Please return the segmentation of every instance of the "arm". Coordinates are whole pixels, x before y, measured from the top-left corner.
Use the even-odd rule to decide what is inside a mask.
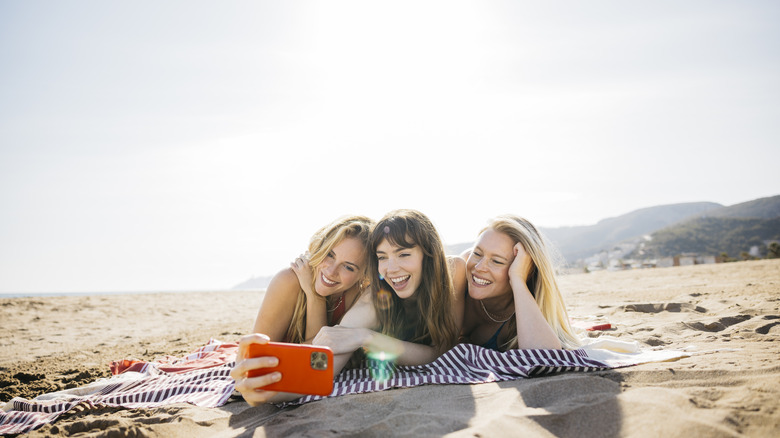
[[[283,341],[292,319],[300,288],[297,277],[292,269],[284,269],[275,275],[267,288],[253,327],[253,332],[266,334],[272,341]]]
[[[275,367],[278,363],[278,358],[270,356],[246,359],[245,355],[249,344],[283,340],[292,319],[300,288],[299,280],[293,269],[284,269],[275,275],[267,289],[253,328],[254,333],[246,336],[241,339],[235,365],[230,375],[236,382],[236,388],[250,405],[254,406],[268,402],[280,402],[293,400],[299,398],[301,394],[285,393],[262,390],[264,386],[277,382],[284,377],[278,372],[251,378],[246,377],[247,371],[259,368]],[[321,311],[325,313],[324,303]],[[312,313],[309,307],[306,313]]]
[[[306,296],[306,315],[305,336],[304,343],[310,343],[322,327],[327,325],[327,303],[325,298],[317,294],[312,287],[313,281],[313,270],[309,264],[308,256],[304,254],[299,257],[291,264],[291,268],[297,276],[300,287],[304,292]]]
[[[332,349],[334,353],[334,373],[337,374],[345,366],[353,352],[360,348],[365,348],[369,354],[373,352],[384,352],[390,357],[394,357],[399,365],[417,365],[431,362],[438,357],[438,351],[433,347],[399,340],[377,332],[378,320],[369,294],[365,294],[358,301],[347,313],[339,326],[331,327],[323,327],[315,338],[312,344],[326,346]]]
[[[452,301],[452,312],[455,323],[456,334],[460,335],[463,327],[465,308],[465,296],[467,292],[466,263],[465,259],[461,257],[452,257],[450,261],[453,284],[454,287]]]
[[[510,283],[514,297],[515,314],[517,330],[518,349],[562,349],[560,341],[542,314],[533,296],[526,285],[526,280],[533,262],[521,244],[517,243],[514,247],[515,257],[509,269]]]

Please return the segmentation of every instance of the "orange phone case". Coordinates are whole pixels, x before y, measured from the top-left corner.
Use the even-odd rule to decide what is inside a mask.
[[[279,363],[276,367],[254,370],[247,373],[248,377],[255,377],[278,371],[282,373],[281,381],[265,386],[264,389],[275,391],[326,396],[332,392],[333,384],[333,354],[330,348],[306,345],[276,342],[270,342],[266,344],[250,344],[246,357],[274,356],[279,359]]]

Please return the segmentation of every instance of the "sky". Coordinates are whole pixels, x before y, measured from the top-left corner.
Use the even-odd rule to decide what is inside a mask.
[[[446,245],[472,241],[489,217],[507,212],[524,216],[540,227],[590,225],[646,206],[705,201],[730,205],[780,193],[780,86],[780,4],[772,1],[320,1],[82,1],[58,2],[0,0],[0,293],[225,290],[253,276],[273,275],[306,249],[312,232],[342,215],[361,214],[377,219],[397,207],[419,209],[433,221]]]

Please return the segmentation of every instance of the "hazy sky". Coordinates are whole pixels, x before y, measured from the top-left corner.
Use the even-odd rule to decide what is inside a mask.
[[[312,231],[350,212],[378,218],[393,208],[419,208],[435,222],[446,244],[470,241],[489,216],[509,212],[523,215],[542,227],[589,224],[647,206],[706,200],[728,205],[780,193],[780,87],[780,7],[776,1],[386,1],[276,1],[0,1],[0,292],[128,291],[226,289],[254,275],[272,275],[305,249]]]

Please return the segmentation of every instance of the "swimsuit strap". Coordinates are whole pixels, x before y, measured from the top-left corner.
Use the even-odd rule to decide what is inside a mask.
[[[499,328],[494,334],[487,342],[482,345],[482,347],[494,350],[498,350],[498,337],[500,333],[500,332],[504,326],[509,320],[507,320],[503,322]]]
[[[333,311],[330,317],[330,325],[334,325],[338,324],[345,314],[346,312],[346,299],[341,299],[336,307]]]

